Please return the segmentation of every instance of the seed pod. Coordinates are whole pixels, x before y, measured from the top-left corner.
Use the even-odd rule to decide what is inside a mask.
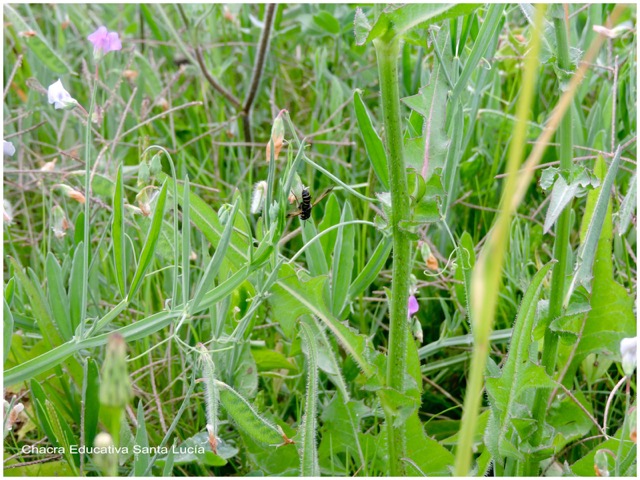
[[[203,377],[203,381],[205,392],[205,397],[206,417],[207,423],[206,427],[209,435],[209,442],[212,449],[213,453],[217,454],[217,444],[218,416],[218,407],[219,399],[218,390],[214,374],[215,372],[215,366],[210,354],[206,347],[202,344],[198,344],[198,349],[200,353],[200,360],[202,367]]]
[[[229,415],[238,426],[255,441],[275,446],[286,443],[289,439],[281,434],[279,429],[257,413],[253,406],[241,395],[231,387],[223,382],[215,380],[216,385],[218,389],[220,401],[222,405]]]

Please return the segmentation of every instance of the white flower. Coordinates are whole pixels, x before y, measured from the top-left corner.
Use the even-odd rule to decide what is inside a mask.
[[[48,100],[50,104],[54,104],[55,109],[59,109],[70,110],[76,107],[78,103],[65,89],[62,84],[60,79],[48,87]]]
[[[3,140],[3,152],[4,156],[13,156],[15,153],[15,149],[14,145],[10,142]]]
[[[266,181],[260,181],[255,184],[253,192],[252,197],[250,208],[250,213],[255,214],[260,213],[262,210],[267,191],[268,186]]]
[[[622,365],[624,373],[628,376],[632,375],[636,367],[637,363],[637,336],[635,337],[622,339],[620,346],[620,351],[622,359]]]

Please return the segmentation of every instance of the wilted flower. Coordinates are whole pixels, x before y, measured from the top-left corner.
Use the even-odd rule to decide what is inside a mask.
[[[59,205],[53,206],[52,215],[52,229],[56,238],[61,238],[65,236],[66,232],[70,227],[69,222],[63,209]]]
[[[129,70],[129,69],[123,71],[123,77],[128,80],[128,81],[133,82],[137,79],[138,75],[138,72],[134,70]]]
[[[637,363],[637,336],[630,338],[625,338],[621,341],[620,346],[620,350],[622,361],[622,365],[625,375],[630,376],[632,375],[636,367]]]
[[[422,344],[423,340],[423,334],[422,327],[420,321],[416,318],[413,323],[412,328],[414,337],[418,342],[418,343]]]
[[[98,59],[110,51],[117,51],[121,50],[122,46],[119,36],[117,32],[109,32],[105,26],[100,26],[97,30],[86,38],[94,45],[94,58]]]
[[[208,432],[208,438],[211,449],[214,454],[217,454],[217,446],[218,442],[215,434],[214,427],[210,424],[206,424],[206,428]]]
[[[62,84],[60,79],[48,87],[48,100],[50,104],[54,104],[55,109],[71,110],[77,106],[78,106],[78,102],[66,91]]]
[[[419,305],[415,295],[410,295],[408,303],[408,317],[411,318],[414,314],[418,312],[419,308]]]
[[[80,192],[76,190],[69,186],[62,184],[58,184],[53,187],[56,187],[63,192],[66,196],[83,204],[85,203],[85,196]]]
[[[7,411],[10,405],[10,403],[5,400],[4,403],[4,416],[6,417],[5,430],[10,431],[18,420],[19,416],[24,410],[24,404],[20,403],[15,404],[11,409],[7,416]]]
[[[3,152],[4,156],[13,156],[15,153],[15,149],[14,145],[10,142],[5,140],[3,140]]]
[[[55,165],[57,161],[57,157],[52,160],[53,161],[47,162],[40,168],[40,171],[45,172],[50,172],[54,170],[55,169]]]
[[[273,143],[274,152],[273,153],[274,160],[277,160],[283,144],[284,136],[284,129],[283,116],[287,111],[282,109],[274,121],[272,128],[271,134],[271,138],[266,147],[266,160],[269,164],[271,157],[271,144]]]
[[[151,213],[151,203],[155,200],[159,193],[155,186],[149,186],[144,188],[140,191],[136,197],[137,202],[142,214],[145,216],[149,216]]]
[[[6,225],[10,225],[12,224],[14,215],[13,214],[13,208],[11,204],[8,200],[4,199],[3,200],[3,220]]]
[[[250,213],[255,214],[260,213],[262,210],[266,196],[268,186],[266,181],[263,180],[256,183],[253,190],[252,198],[250,208]]]
[[[607,37],[612,39],[616,38],[620,36],[626,32],[633,29],[633,25],[629,22],[624,22],[617,26],[612,29],[607,28],[601,25],[593,25],[593,31]]]

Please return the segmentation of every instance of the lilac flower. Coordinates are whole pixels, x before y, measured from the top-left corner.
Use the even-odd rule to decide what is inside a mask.
[[[60,79],[48,87],[48,100],[50,104],[54,104],[55,109],[59,109],[70,110],[78,106],[78,102],[74,99],[71,96],[65,89],[62,84]]]
[[[412,294],[409,298],[408,305],[408,317],[411,318],[411,316],[418,312],[419,309],[419,305],[417,300],[415,296],[413,295]]]
[[[15,149],[14,145],[10,142],[5,140],[3,140],[3,155],[6,156],[12,156],[14,155],[16,150]]]
[[[86,38],[94,45],[94,58],[98,59],[102,56],[111,51],[117,51],[121,50],[122,46],[119,36],[117,32],[109,32],[105,26],[100,26],[97,30]]]

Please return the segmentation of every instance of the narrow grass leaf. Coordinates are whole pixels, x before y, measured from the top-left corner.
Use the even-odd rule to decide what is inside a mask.
[[[140,453],[134,453],[134,457],[133,472],[135,476],[143,476],[147,469],[150,459],[150,454],[146,451],[149,444],[144,413],[143,402],[139,400],[137,411],[137,419],[138,427],[135,439],[135,445],[139,446],[142,450]]]
[[[619,211],[616,216],[616,229],[619,236],[626,234],[636,207],[637,201],[637,173],[634,173],[629,182],[629,188],[627,193],[624,198]]]
[[[191,241],[190,206],[190,187],[189,178],[187,174],[184,181],[182,206],[182,227],[181,231],[182,235],[182,286],[183,304],[187,303],[189,297],[190,283],[190,269]]]
[[[23,40],[35,54],[42,63],[45,66],[53,72],[59,74],[71,73],[72,69],[63,59],[40,32],[35,31],[14,8],[8,5],[4,5],[4,13],[10,20],[13,27],[18,35],[24,32],[35,32],[34,36],[22,36]]]
[[[310,246],[305,250],[305,256],[311,275],[316,276],[327,274],[329,270],[327,263],[326,258],[321,242],[317,241],[312,241],[317,235],[318,233],[313,221],[302,221],[302,237],[305,245],[311,242]]]
[[[126,279],[125,240],[124,231],[125,233],[124,214],[124,190],[122,174],[122,163],[118,169],[113,200],[113,209],[112,232],[114,261],[116,276],[116,281],[122,298],[126,298]]]
[[[164,212],[167,194],[168,181],[164,181],[163,185],[157,201],[152,220],[140,257],[127,297],[128,301],[134,297],[141,285],[145,274],[151,263],[155,254],[155,250],[160,234]]]
[[[86,362],[85,367],[84,383],[82,392],[84,423],[84,437],[87,445],[92,445],[94,439],[97,433],[98,427],[100,404],[99,400],[100,378],[98,366],[94,359],[89,358]]]
[[[388,162],[383,143],[374,127],[368,111],[362,100],[360,91],[356,90],[353,95],[355,111],[359,129],[362,136],[366,152],[375,173],[385,190],[389,189]]]
[[[6,299],[3,296],[3,364],[5,363],[10,351],[14,323],[12,314]]]
[[[331,310],[334,316],[339,317],[345,306],[348,298],[349,288],[352,278],[355,254],[355,226],[351,225],[342,225],[338,229],[335,246],[333,250],[333,260],[331,280]],[[340,223],[348,222],[354,219],[350,203],[347,201],[344,206]]]
[[[8,257],[13,267],[15,276],[18,280],[26,295],[33,311],[35,320],[37,324],[45,342],[52,347],[62,343],[62,338],[54,324],[48,306],[41,289],[32,282],[20,265],[14,258]]]
[[[197,309],[203,298],[207,288],[213,284],[224,259],[229,246],[234,226],[236,214],[238,210],[238,204],[236,200],[227,219],[227,222],[222,235],[214,253],[197,287],[189,310],[191,313]]]
[[[365,266],[360,272],[356,278],[351,284],[349,288],[349,299],[353,300],[365,291],[376,279],[387,261],[393,245],[392,237],[385,237],[376,247],[370,258]]]
[[[48,285],[48,298],[53,318],[65,342],[73,336],[74,329],[72,327],[69,308],[69,301],[67,295],[66,289],[64,288],[62,270],[54,255],[49,251],[46,261],[46,270]]]
[[[69,279],[69,285],[68,289],[69,293],[70,317],[72,331],[75,332],[79,325],[82,319],[82,287],[88,280],[84,272],[83,253],[83,242],[80,242],[74,253]]]

